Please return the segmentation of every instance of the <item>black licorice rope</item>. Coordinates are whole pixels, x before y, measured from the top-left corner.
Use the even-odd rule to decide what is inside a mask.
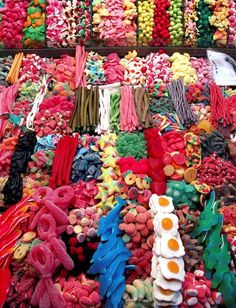
[[[36,137],[36,133],[33,131],[26,131],[26,133],[21,137],[19,139],[12,157],[9,177],[3,189],[4,199],[4,205],[12,205],[17,203],[21,200],[22,196],[23,184],[22,174],[26,173],[27,169],[28,163],[32,154],[37,141]]]
[[[173,101],[177,115],[178,116],[181,123],[184,127],[188,127],[197,122],[197,118],[196,117],[192,111],[187,101],[185,93],[185,88],[184,84],[183,79],[179,79],[171,81],[171,83],[167,85],[167,88],[172,101]]]

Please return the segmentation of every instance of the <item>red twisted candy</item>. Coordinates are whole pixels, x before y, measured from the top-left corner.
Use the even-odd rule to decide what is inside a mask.
[[[66,307],[64,299],[60,294],[58,290],[55,286],[52,280],[53,271],[54,267],[54,258],[53,254],[47,246],[40,244],[32,248],[29,255],[29,263],[35,267],[36,271],[42,276],[36,287],[31,300],[31,304],[34,306],[39,306],[40,308],[44,308],[53,307],[62,308]]]
[[[67,270],[71,270],[74,266],[74,264],[72,260],[67,253],[63,242],[57,238],[56,222],[52,216],[48,214],[44,214],[40,219],[38,226],[38,229],[39,239],[44,240],[47,242],[45,243],[50,245],[49,246],[54,255],[63,265]]]

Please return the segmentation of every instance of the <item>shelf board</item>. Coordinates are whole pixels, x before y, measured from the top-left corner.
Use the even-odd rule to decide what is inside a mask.
[[[181,53],[188,52],[191,56],[196,57],[206,57],[207,48],[198,48],[176,47],[99,47],[95,46],[93,47],[86,47],[86,51],[93,51],[105,56],[115,51],[121,57],[125,56],[129,51],[136,50],[139,56],[145,56],[152,52],[156,52],[160,49],[164,50],[167,54],[171,55],[175,52],[179,52]],[[67,54],[73,56],[75,55],[75,48],[43,48],[41,49],[0,49],[0,57],[4,57],[10,55],[14,56],[17,53],[22,52],[25,54],[30,54],[34,53],[43,57],[53,57],[57,58],[64,54]],[[217,48],[213,50],[225,53],[232,57],[236,60],[236,48]]]

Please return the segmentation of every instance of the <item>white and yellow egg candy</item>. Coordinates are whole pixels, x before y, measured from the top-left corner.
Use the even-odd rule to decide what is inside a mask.
[[[165,279],[173,279],[178,280],[183,282],[185,277],[184,264],[183,258],[175,258],[169,259],[161,257],[159,258],[160,270]]]
[[[167,196],[159,196],[155,194],[153,194],[150,199],[149,204],[149,206],[153,215],[155,215],[158,213],[170,213],[174,211],[174,207],[172,198]]]
[[[182,302],[182,295],[180,291],[172,291],[167,289],[167,290],[157,286],[157,285],[154,284],[153,288],[154,300],[156,300],[156,304],[157,303],[161,306],[163,306],[163,301],[164,303],[164,304],[175,305],[180,305]]]
[[[179,225],[178,224],[178,218],[175,214],[169,213],[161,213],[157,215],[156,215],[154,219],[154,230],[156,235],[161,236],[164,234],[169,234],[176,235],[178,232]]]
[[[185,251],[181,240],[179,234],[177,236],[173,236],[170,234],[167,233],[162,235],[160,243],[160,255],[166,258],[168,258],[181,257],[185,255]]]
[[[159,287],[165,289],[165,290],[178,291],[180,290],[182,286],[182,282],[179,280],[171,279],[167,280],[162,274],[160,270],[160,265],[158,264],[156,268],[156,279],[154,283],[155,284]]]
[[[182,300],[181,287],[184,280],[185,274],[183,256],[186,254],[178,231],[178,217],[173,213],[174,207],[172,198],[164,195],[160,196],[153,194],[150,199],[149,204],[153,218],[153,220],[155,235],[153,248],[153,252],[151,276],[154,280],[153,291],[154,307],[174,305],[176,306],[181,304]]]

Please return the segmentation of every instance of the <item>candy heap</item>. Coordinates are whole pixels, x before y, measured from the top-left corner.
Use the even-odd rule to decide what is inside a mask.
[[[236,144],[235,131],[236,93],[233,86],[221,88],[214,83],[207,59],[191,58],[189,54],[175,53],[169,56],[163,51],[140,57],[136,51],[131,51],[124,57],[115,53],[106,56],[87,51],[78,44],[75,57],[66,54],[56,59],[18,53],[13,60],[5,57],[1,62],[0,121],[0,207],[0,252],[0,297],[0,307],[79,307],[146,308],[163,306],[196,307],[232,307],[236,301],[236,281],[234,275],[234,263],[236,252],[236,177]],[[174,39],[176,44],[185,37],[175,29],[180,25],[179,9],[183,6],[181,1],[141,1],[143,23],[148,22],[144,8],[149,6],[155,20],[169,21],[169,15],[163,12],[164,7],[169,8],[171,33],[180,35]],[[82,7],[91,5],[90,1],[62,1],[63,10],[55,1],[48,1],[49,26],[47,34],[50,44],[63,45],[62,37],[55,38],[58,29],[53,27],[53,18],[70,23],[70,17],[63,19],[69,6],[68,14],[80,15]],[[99,10],[102,27],[116,20],[116,33],[120,16],[112,16],[113,3],[94,1],[92,5]],[[158,40],[165,32],[163,43],[168,44],[167,33],[150,24],[150,28],[142,28],[146,38],[145,44],[159,44]],[[133,2],[125,1],[115,7],[126,13],[126,22],[135,15]],[[202,9],[202,2],[189,1],[185,8],[185,15],[195,16]],[[204,9],[210,6],[216,13],[217,7],[212,1],[204,2]],[[31,1],[28,8],[41,6],[41,1]],[[196,37],[190,42],[191,30],[185,38],[189,44],[196,43]],[[201,16],[198,22],[208,25],[208,17]],[[68,37],[67,44],[73,44],[73,35]],[[157,41],[153,42],[155,32]],[[191,25],[185,25],[190,31]]]
[[[65,278],[60,276],[55,279],[57,288],[62,295],[65,301],[68,306],[73,304],[78,305],[81,307],[87,307],[89,308],[96,307],[98,308],[102,306],[101,299],[99,292],[99,282],[92,280],[88,278],[83,274],[76,277],[71,277]]]
[[[4,9],[2,13],[2,18],[1,22],[0,33],[1,41],[2,41],[5,48],[22,48],[22,44],[24,23],[25,22],[27,17],[27,13],[28,1],[24,1],[6,0]]]
[[[209,19],[210,24],[216,28],[216,30],[213,36],[214,41],[215,41],[217,46],[226,46],[227,44],[227,33],[229,26],[229,22],[228,18],[229,14],[229,1],[220,0],[216,2],[216,1],[212,0],[214,1],[209,1],[211,8],[212,6],[213,13],[211,17]]]
[[[184,46],[192,47],[196,47],[197,45],[197,35],[198,31],[197,26],[197,22],[198,18],[197,13],[198,2],[197,0],[194,0],[190,1],[185,1],[184,5],[184,35],[185,33],[184,42]]]
[[[45,12],[46,0],[34,0],[32,1],[31,1],[27,9],[27,14],[28,14],[26,22],[24,23],[24,27],[23,34],[24,32],[23,42],[23,46],[26,48],[35,48],[44,47],[46,43],[45,42]]]
[[[13,60],[11,56],[10,56],[6,58],[0,58],[0,85],[2,86],[7,85],[6,78],[11,68],[11,67]]]
[[[198,7],[198,15],[197,26],[198,32],[197,45],[200,47],[208,47],[213,45],[213,37],[214,29],[211,25],[209,19],[211,17],[212,13],[207,1],[201,0],[199,0]]]
[[[63,10],[63,19],[66,25],[62,30],[59,35],[62,39],[62,46],[64,47],[69,46],[73,47],[78,43],[84,45],[86,41],[87,44],[91,37],[91,30],[90,26],[91,20],[91,14],[90,10],[91,2],[90,0],[80,0],[76,1],[67,1]]]
[[[234,1],[230,0],[229,3],[229,30],[228,43],[229,47],[236,47],[236,20],[235,16],[236,12],[236,3]]]
[[[182,1],[180,0],[170,0],[169,14],[170,16],[170,25],[169,29],[171,41],[171,45],[174,46],[181,46],[183,42],[184,33],[183,30],[183,18],[182,5]]]
[[[170,18],[168,10],[170,6],[170,2],[169,0],[165,0],[159,1],[155,0],[157,1],[154,1],[155,6],[154,11],[154,22],[152,34],[152,38],[151,45],[154,46],[165,46],[169,44],[170,42],[170,35],[169,31],[170,23]]]
[[[93,3],[93,31],[96,35],[95,39],[101,40],[108,46],[134,46],[136,43],[136,14],[137,16],[135,1],[133,0],[119,0],[115,2],[103,0],[98,1]]]
[[[138,44],[144,46],[148,46],[152,39],[152,35],[154,24],[154,10],[155,6],[154,4],[154,0],[148,1],[150,2],[146,1],[142,0],[143,1],[139,1],[138,12],[139,12],[138,21],[139,26],[138,33]]]

